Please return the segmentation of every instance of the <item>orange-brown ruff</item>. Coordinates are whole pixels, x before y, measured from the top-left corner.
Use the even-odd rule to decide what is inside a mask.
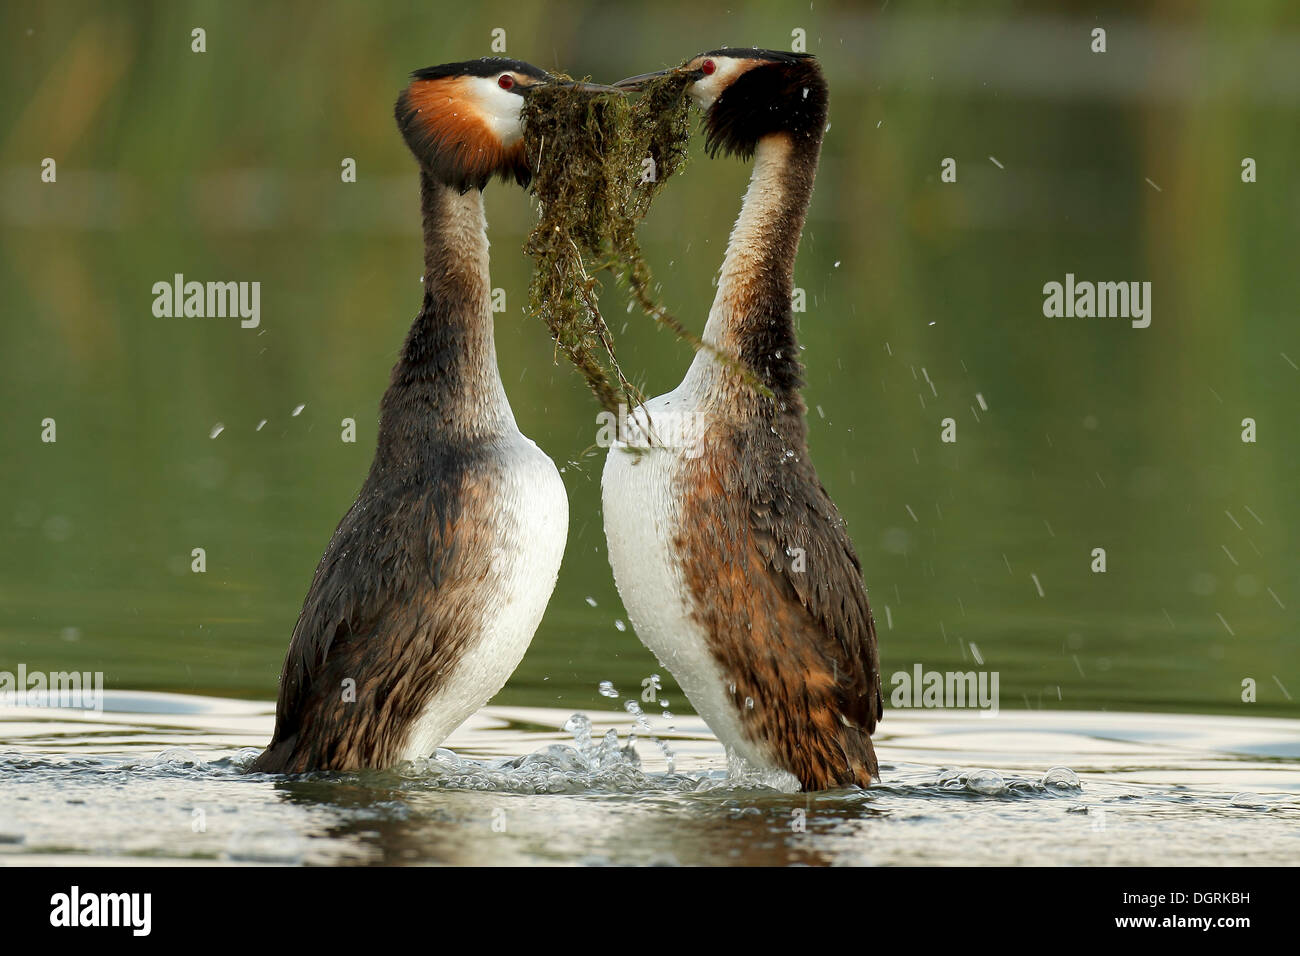
[[[812,188],[826,115],[826,86],[812,58],[747,51],[715,51],[737,57],[772,56],[772,61],[726,65],[733,81],[709,107],[705,125],[711,150],[756,157],[753,178],[731,237],[704,339],[753,370],[771,393],[762,396],[732,370],[700,351],[680,387],[645,404],[658,443],[633,434],[628,444],[649,448],[637,456],[616,445],[607,461],[603,483],[607,540],[616,580],[638,634],[671,673],[725,746],[749,762],[790,772],[808,790],[869,783],[879,775],[871,735],[883,712],[875,629],[857,556],[840,515],[818,478],[807,448],[802,378],[792,316],[793,266]]]
[[[415,138],[441,163],[460,171],[466,182],[478,184],[498,173],[509,174],[520,168],[526,170],[527,164],[522,137],[512,144],[505,144],[491,129],[487,116],[473,104],[468,88],[477,77],[451,76],[412,82],[399,100],[398,109],[399,116],[404,112],[410,116],[410,127],[403,132]]]

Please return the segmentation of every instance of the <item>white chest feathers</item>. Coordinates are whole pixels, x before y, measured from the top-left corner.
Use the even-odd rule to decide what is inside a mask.
[[[503,450],[502,475],[499,497],[490,517],[495,543],[492,554],[496,585],[483,601],[481,628],[410,732],[402,757],[407,760],[429,755],[459,724],[494,697],[518,666],[540,622],[555,585],[567,538],[568,502],[563,482],[552,460],[530,440],[516,432]]]
[[[630,416],[625,430],[608,452],[602,482],[604,521],[609,558],[619,592],[639,639],[671,673],[696,710],[726,748],[759,767],[768,762],[742,731],[728,683],[710,652],[706,635],[691,613],[693,599],[685,582],[678,542],[682,508],[680,480],[683,466],[691,459],[707,452],[702,440],[709,423],[687,386],[651,400]]]

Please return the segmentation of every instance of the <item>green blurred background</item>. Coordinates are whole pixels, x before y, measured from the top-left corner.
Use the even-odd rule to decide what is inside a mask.
[[[893,3],[736,3],[728,13],[695,3],[6,3],[0,13],[0,530],[0,668],[104,670],[107,685],[272,699],[284,649],[320,551],[367,473],[379,398],[422,289],[416,170],[392,123],[391,106],[410,69],[490,53],[491,30],[505,28],[508,54],[607,82],[725,44],[789,48],[796,27],[822,61],[831,87],[831,126],[795,277],[809,299],[800,320],[814,460],[854,534],[878,618],[884,671],[984,667],[1001,672],[1003,706],[1295,714],[1300,687],[1300,499],[1297,223],[1300,217],[1300,11],[1293,2],[1196,4]],[[562,466],[573,510],[565,568],[533,647],[499,702],[584,708],[602,705],[601,679],[628,693],[659,667],[628,630],[607,563],[600,517],[596,406],[573,370],[556,364],[544,327],[523,311],[530,264],[520,250],[536,211],[521,191],[496,184],[488,192],[493,281],[510,305],[496,323],[500,366],[520,427]],[[749,170],[740,162],[707,160],[696,142],[688,169],[667,187],[642,232],[666,305],[700,330]],[[1122,320],[1044,318],[1042,286],[1070,272],[1081,279],[1153,283],[1152,327],[1138,331]],[[261,281],[261,328],[242,330],[237,319],[154,318],[151,286],[180,272],[189,279]],[[689,349],[656,330],[608,284],[605,314],[619,316],[621,359],[649,395],[673,388],[690,360]],[[57,184],[40,182],[42,158],[57,160]],[[1107,29],[1107,53],[1090,52],[1092,28]],[[1242,158],[1258,161],[1258,183],[1241,182]],[[1258,421],[1258,443],[1241,442],[1242,418]],[[944,157],[957,159],[957,183],[939,181]],[[939,442],[944,417],[957,420],[957,443]],[[1089,571],[1095,547],[1107,549],[1108,573]],[[57,444],[41,443],[43,418],[57,419]],[[358,182],[340,182],[343,158],[356,159]],[[189,571],[194,547],[206,549],[207,573]],[[205,28],[207,53],[191,53],[192,28]],[[339,440],[345,417],[358,421],[356,444]],[[1245,678],[1257,681],[1258,703],[1241,703]],[[673,710],[687,709],[669,680]]]

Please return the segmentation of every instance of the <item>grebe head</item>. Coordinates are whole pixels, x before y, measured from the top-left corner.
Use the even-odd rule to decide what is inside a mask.
[[[614,91],[611,87],[562,80],[524,61],[487,56],[481,59],[440,65],[418,70],[395,104],[395,117],[404,139],[424,169],[437,180],[462,191],[484,187],[494,174],[527,187],[531,175],[524,148],[521,112],[528,93],[544,85],[559,84],[594,92]]]
[[[676,69],[630,77],[615,84],[617,89],[636,91],[651,79],[673,73],[684,73],[692,78],[686,91],[705,113],[706,148],[713,157],[720,153],[748,158],[763,137],[780,132],[819,140],[826,124],[827,88],[820,68],[812,54],[754,49],[725,48],[698,55]]]

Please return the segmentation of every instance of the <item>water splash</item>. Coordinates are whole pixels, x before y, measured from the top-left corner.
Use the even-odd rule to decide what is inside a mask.
[[[647,736],[660,750],[664,756],[669,774],[674,773],[676,755],[667,741],[653,734],[648,718],[636,700],[630,699],[625,701],[624,708],[634,719],[635,726],[644,732]],[[634,734],[630,739],[635,740]]]
[[[441,747],[430,757],[410,761],[380,775],[396,775],[406,788],[424,789],[489,791],[522,794],[566,794],[666,792],[691,793],[767,790],[794,792],[799,786],[788,773],[754,770],[735,758],[729,759],[727,771],[678,772],[674,766],[675,756],[667,744],[650,734],[649,739],[661,748],[669,765],[667,772],[645,772],[636,749],[637,735],[631,731],[623,741],[612,727],[598,738],[587,715],[576,713],[562,727],[573,736],[573,744],[552,744],[520,757],[475,760]],[[636,701],[629,700],[624,707],[643,731],[650,727]]]

